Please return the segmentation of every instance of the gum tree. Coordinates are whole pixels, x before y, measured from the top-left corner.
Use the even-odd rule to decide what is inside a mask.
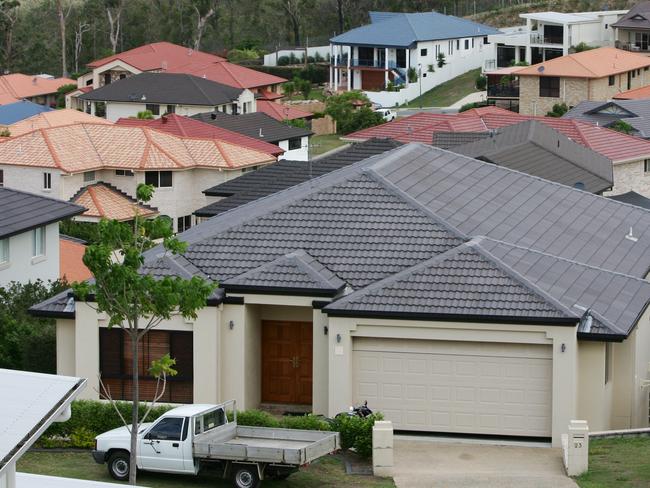
[[[185,318],[196,318],[198,310],[204,307],[215,286],[198,277],[187,279],[171,276],[158,279],[139,271],[144,263],[144,252],[154,246],[154,238],[162,239],[162,246],[166,254],[182,254],[186,249],[187,244],[174,237],[169,220],[161,218],[146,220],[137,215],[131,224],[110,220],[103,220],[98,225],[98,242],[87,247],[83,260],[94,276],[94,281],[74,285],[74,291],[78,299],[96,303],[96,310],[107,314],[109,318],[108,328],[119,327],[129,336],[132,352],[132,404],[130,432],[131,439],[129,484],[136,484],[136,465],[139,395],[139,357],[138,345],[145,334],[175,313],[179,313]],[[149,185],[140,184],[137,189],[137,200],[141,203],[150,202],[154,189]]]

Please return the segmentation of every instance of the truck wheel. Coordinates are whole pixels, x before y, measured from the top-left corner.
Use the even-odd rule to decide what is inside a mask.
[[[258,488],[261,484],[259,476],[257,470],[256,466],[241,465],[234,467],[233,482],[233,486],[236,488]]]
[[[129,453],[123,451],[119,451],[110,455],[108,459],[108,471],[111,477],[119,481],[127,481],[129,478],[129,471],[130,457]]]

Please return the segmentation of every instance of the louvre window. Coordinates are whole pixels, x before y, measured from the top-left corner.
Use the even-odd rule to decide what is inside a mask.
[[[559,98],[560,94],[560,77],[540,77],[539,80],[539,97]]]

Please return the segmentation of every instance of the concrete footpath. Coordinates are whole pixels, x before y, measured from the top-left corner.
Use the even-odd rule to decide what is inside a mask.
[[[565,475],[561,455],[561,450],[548,447],[529,447],[525,445],[488,445],[484,444],[441,442],[430,440],[412,440],[418,438],[404,438],[397,435],[394,446],[394,480],[398,488],[558,488],[577,488],[577,484],[570,478]]]

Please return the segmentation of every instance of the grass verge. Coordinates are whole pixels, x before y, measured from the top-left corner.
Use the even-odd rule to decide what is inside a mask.
[[[480,73],[480,69],[475,69],[461,75],[437,86],[406,104],[408,108],[419,108],[421,104],[423,107],[447,107],[462,99],[469,94],[477,91],[475,87],[476,79]]]
[[[589,459],[589,472],[575,479],[581,488],[607,488],[616,486],[618,488],[633,488],[650,486],[650,437],[629,437],[625,438],[605,439],[590,440]]]
[[[392,479],[355,475],[347,475],[342,460],[337,456],[327,456],[282,481],[264,481],[264,488],[309,488],[314,487],[337,488],[341,487],[366,488],[395,488]],[[116,482],[108,475],[106,465],[99,465],[94,462],[89,452],[28,452],[18,463],[18,471],[29,473],[107,482]],[[138,476],[138,485],[154,488],[180,488],[188,486],[218,488],[230,487],[231,483],[210,472],[202,473],[198,476],[140,472]]]
[[[310,140],[310,158],[317,156],[336,148],[344,145],[349,143],[341,140],[339,134],[332,134],[326,135],[312,136]]]

